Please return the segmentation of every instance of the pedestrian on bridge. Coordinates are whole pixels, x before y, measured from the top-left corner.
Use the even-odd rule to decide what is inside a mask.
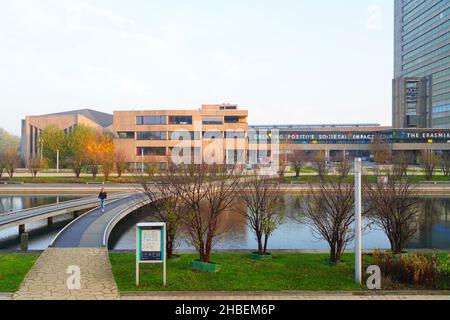
[[[100,206],[103,213],[105,210],[105,202],[107,198],[107,194],[104,189],[103,187],[100,192],[98,197],[100,200]]]

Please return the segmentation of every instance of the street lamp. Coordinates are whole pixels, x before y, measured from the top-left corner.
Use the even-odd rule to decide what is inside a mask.
[[[355,192],[355,284],[360,285],[362,281],[362,275],[361,266],[362,262],[361,245],[362,222],[361,221],[361,170],[362,172],[361,158],[356,158],[354,166]]]

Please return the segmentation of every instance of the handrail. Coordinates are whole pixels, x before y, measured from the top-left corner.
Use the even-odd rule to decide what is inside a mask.
[[[127,212],[131,212],[143,206],[138,206],[138,204],[140,204],[144,203],[144,205],[151,203],[151,201],[148,197],[144,196],[141,196],[142,200],[143,201],[137,201],[133,206],[129,206],[122,210],[118,213],[110,220],[105,228],[103,236],[103,244],[102,242],[103,247],[107,247],[107,241],[112,230],[117,223],[117,222],[121,220],[116,221],[118,217]]]

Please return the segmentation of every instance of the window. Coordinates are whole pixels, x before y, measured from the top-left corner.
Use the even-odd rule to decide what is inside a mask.
[[[137,140],[166,140],[166,132],[137,132]]]
[[[203,124],[208,125],[222,125],[223,123],[223,117],[219,116],[204,116],[202,119]]]
[[[136,155],[138,156],[142,156],[142,154],[145,156],[165,156],[166,154],[166,148],[164,147],[137,147],[136,151]]]
[[[164,125],[167,123],[166,118],[166,116],[137,116],[136,119],[136,124],[139,125]]]
[[[169,124],[187,125],[191,125],[192,123],[192,116],[169,116]]]
[[[203,133],[203,138],[206,139],[218,139],[222,138],[222,132],[218,131],[207,131]]]
[[[135,139],[135,133],[133,132],[118,132],[117,135],[118,133],[118,138],[121,139]]]
[[[201,140],[201,133],[199,132],[195,132],[191,131],[189,132],[181,130],[182,131],[174,131],[169,133],[170,140],[184,140],[182,139],[187,136],[191,137],[188,139],[193,140]]]
[[[245,132],[243,131],[226,131],[226,133],[225,134],[227,139],[244,139],[245,137]]]
[[[225,119],[225,123],[239,123],[240,121],[239,117],[233,116],[226,116]]]

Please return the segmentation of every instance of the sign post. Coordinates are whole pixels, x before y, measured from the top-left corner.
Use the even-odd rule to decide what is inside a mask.
[[[355,284],[360,285],[362,281],[361,278],[362,278],[361,263],[362,265],[361,242],[362,225],[361,218],[361,170],[362,172],[361,158],[357,158],[355,161],[354,175],[355,179],[355,184],[354,188],[355,192],[355,253]]]
[[[163,285],[166,286],[166,240],[166,223],[140,223],[136,225],[136,286],[139,287],[140,265],[142,263],[163,263]]]

